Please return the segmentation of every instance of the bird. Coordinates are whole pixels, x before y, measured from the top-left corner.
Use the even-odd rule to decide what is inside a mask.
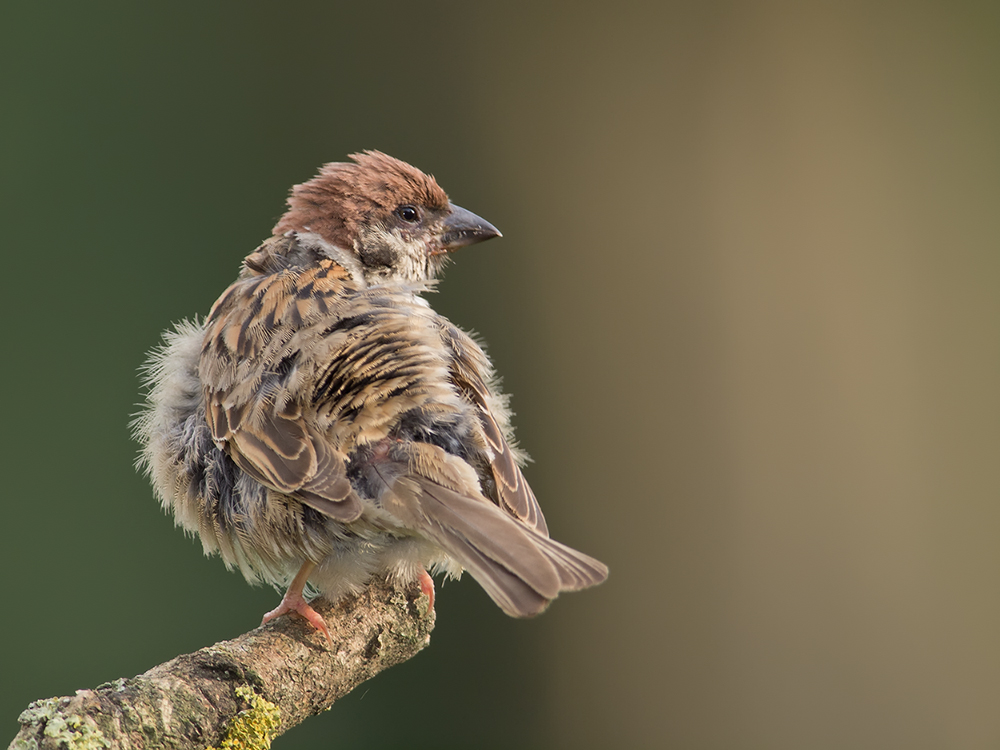
[[[560,592],[580,590],[605,581],[609,569],[600,561],[552,539],[538,502],[522,472],[525,457],[513,437],[508,399],[480,342],[431,308],[426,297],[454,251],[502,235],[491,223],[452,203],[434,177],[380,151],[365,151],[322,166],[315,177],[293,187],[273,234],[243,260],[238,276],[204,316],[182,321],[167,330],[145,365],[145,401],[132,426],[141,447],[138,465],[149,477],[162,507],[211,554],[253,583],[268,583],[284,593],[279,606],[264,615],[262,625],[289,612],[301,616],[330,639],[330,631],[306,598],[318,593],[333,601],[361,592],[376,575],[402,587],[418,582],[434,608],[433,573],[456,578],[467,570],[505,614],[520,618],[540,614]]]

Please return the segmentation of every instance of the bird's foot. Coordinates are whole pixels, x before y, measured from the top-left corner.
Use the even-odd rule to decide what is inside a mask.
[[[435,586],[432,578],[426,570],[423,570],[418,580],[420,584],[421,592],[429,598],[428,612],[433,610],[435,598]]]
[[[278,607],[266,613],[262,620],[261,626],[282,615],[292,613],[297,614],[307,620],[311,625],[324,634],[332,649],[333,641],[329,629],[321,615],[306,602],[300,591],[289,590],[284,596]]]

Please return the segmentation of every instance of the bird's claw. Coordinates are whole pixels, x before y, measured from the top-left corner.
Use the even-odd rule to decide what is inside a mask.
[[[268,612],[263,616],[261,624],[263,626],[272,620],[285,614],[294,613],[304,618],[316,629],[323,633],[332,649],[333,645],[332,636],[326,623],[322,617],[300,594],[289,591],[283,598],[278,607]]]

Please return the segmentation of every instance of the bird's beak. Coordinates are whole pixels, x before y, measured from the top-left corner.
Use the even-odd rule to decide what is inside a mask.
[[[465,246],[496,237],[502,236],[499,230],[485,220],[469,211],[450,203],[450,212],[443,223],[443,231],[440,237],[441,249],[445,252],[450,252]]]

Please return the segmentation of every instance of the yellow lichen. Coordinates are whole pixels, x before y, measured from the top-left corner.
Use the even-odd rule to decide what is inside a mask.
[[[268,750],[280,726],[280,710],[278,706],[268,701],[256,693],[247,685],[236,687],[236,695],[249,703],[249,708],[241,711],[229,725],[219,746],[207,750]]]

